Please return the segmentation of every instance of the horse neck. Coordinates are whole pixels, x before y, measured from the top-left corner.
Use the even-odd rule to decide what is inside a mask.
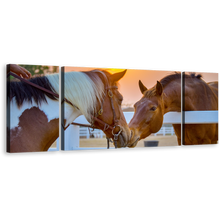
[[[183,96],[184,102],[184,109],[185,111],[194,110],[217,110],[218,108],[218,97],[210,86],[204,82],[197,83],[193,84],[189,84],[186,79],[185,83],[184,98]],[[173,81],[164,88],[163,96],[164,104],[164,114],[168,112],[173,111],[181,112],[181,85],[180,81]],[[204,94],[208,94],[205,97]],[[201,87],[201,83],[204,85],[202,86]],[[206,103],[206,105],[203,104]],[[187,101],[186,99],[187,96]]]
[[[59,112],[58,114],[58,118],[55,118],[58,120],[52,120],[49,124],[46,129],[48,130],[48,134],[46,135],[45,136],[45,140],[47,140],[46,150],[48,150],[48,149],[51,145],[59,136]],[[65,123],[64,127],[66,127],[70,124],[78,117],[83,114],[81,113],[82,112],[71,105],[67,103],[64,102],[64,117]],[[59,105],[58,103],[57,109],[59,109]]]
[[[175,82],[177,81],[169,83],[164,89],[163,94],[164,112],[164,114],[168,112],[173,111],[181,112],[181,84],[178,80],[178,82]]]
[[[43,139],[47,140],[46,143],[47,143],[44,147],[43,151],[47,151],[51,145],[59,136],[59,132],[60,126],[59,121],[60,123],[59,116],[58,114],[58,119],[56,115],[55,117],[57,118],[51,120],[48,124],[47,129],[47,134],[45,134],[45,138]],[[83,114],[78,110],[67,103],[64,103],[64,129],[65,129],[79,116]],[[59,110],[59,102],[55,103],[58,104],[57,107]],[[51,110],[51,113],[53,110],[54,109],[48,106]],[[42,149],[39,150],[42,151]]]
[[[217,97],[218,92],[216,88],[212,88],[210,85],[205,82],[201,80],[200,81],[196,80],[189,79],[185,79],[185,83],[184,96],[185,97],[184,102],[184,109],[185,111],[196,110],[201,110],[199,111],[206,110],[218,110],[218,95]]]

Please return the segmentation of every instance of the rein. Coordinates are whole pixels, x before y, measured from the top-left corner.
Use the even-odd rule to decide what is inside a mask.
[[[105,89],[105,94],[103,100],[103,101],[101,104],[101,108],[95,116],[92,115],[93,120],[92,125],[88,125],[76,123],[72,122],[71,124],[80,126],[89,127],[95,129],[94,122],[96,121],[104,126],[103,130],[105,131],[109,129],[113,130],[112,131],[112,135],[114,136],[113,142],[114,141],[115,148],[117,148],[117,141],[119,136],[122,131],[122,129],[120,125],[118,125],[118,121],[119,121],[116,116],[116,114],[113,102],[113,94],[111,90],[112,89],[117,89],[117,86],[115,86],[109,87],[108,79],[107,79],[106,75],[101,72],[102,71],[96,71],[103,75],[105,79],[105,81],[107,85]],[[114,125],[112,126],[104,122],[97,117],[103,114],[103,106],[106,95],[108,95],[110,99],[112,111],[113,111],[113,119]],[[27,80],[15,74],[10,71],[7,75],[8,78],[10,75],[34,87],[47,93],[51,94],[56,97],[59,98],[59,96],[58,94],[46,89]],[[80,109],[76,106],[71,102],[68,99],[64,98],[62,102],[64,102],[64,101],[76,108],[78,109]],[[109,143],[111,138],[107,138],[106,136],[107,142],[107,149],[109,149]],[[115,128],[116,128],[119,127],[119,131],[114,133]]]

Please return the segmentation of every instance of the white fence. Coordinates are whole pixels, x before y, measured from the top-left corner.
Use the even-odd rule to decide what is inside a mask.
[[[174,135],[175,134],[173,126],[169,127],[166,127],[165,126],[161,127],[161,129],[156,133],[154,133],[154,136],[161,135],[163,136],[168,135]]]
[[[190,112],[185,112],[185,124],[197,124],[214,123],[218,123],[218,111],[188,111]],[[79,126],[73,125],[66,129],[64,137],[65,139],[65,150],[89,149],[97,149],[95,148],[83,148],[79,147],[79,144],[80,130]],[[177,112],[169,112],[164,115],[164,119],[163,124],[181,124],[181,120],[182,118],[181,113]],[[84,116],[80,116],[73,122],[85,124],[89,124],[87,120],[86,120]],[[125,118],[127,122],[128,124],[132,118],[134,113],[132,112],[124,112]],[[159,133],[163,133],[170,132],[172,135],[174,132],[172,129],[169,131],[163,128],[162,129]],[[57,149],[53,149],[55,150],[59,149],[59,138],[57,141]]]
[[[105,135],[103,131],[98,129],[95,129],[93,130],[89,128],[85,127],[80,127],[79,130],[79,134],[80,138],[84,138],[88,139],[92,137],[91,136],[94,138],[101,138],[105,137]],[[175,134],[173,126],[167,127],[168,126],[163,126],[158,132],[153,134],[154,136],[161,135],[165,136],[166,135],[173,135]]]
[[[95,130],[85,127],[80,127],[80,131],[79,135],[80,137],[84,137],[88,139],[89,138],[91,137],[89,136],[93,136],[95,138],[103,138],[105,135],[103,131],[98,129],[93,129]]]

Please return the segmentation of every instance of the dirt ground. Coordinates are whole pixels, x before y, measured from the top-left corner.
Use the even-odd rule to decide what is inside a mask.
[[[136,147],[144,147],[144,141],[155,141],[153,140],[159,141],[158,146],[178,146],[177,139],[175,135],[171,136],[167,136],[169,135],[165,136],[150,136],[143,140],[139,141]],[[80,141],[80,147],[107,147],[107,140],[104,138],[92,138],[88,139],[84,138],[81,138]],[[52,144],[51,148],[56,148],[56,141]],[[115,146],[111,143],[110,142],[110,147],[114,147]]]
[[[139,141],[136,147],[144,147],[144,141],[152,141],[154,140],[159,141],[158,146],[178,146],[177,139],[178,138],[174,135],[172,136],[150,136],[145,139]],[[80,147],[106,147],[107,145],[107,141],[105,138],[99,139],[101,138],[91,138],[89,139],[80,139]],[[110,143],[110,147],[114,147],[112,143]]]

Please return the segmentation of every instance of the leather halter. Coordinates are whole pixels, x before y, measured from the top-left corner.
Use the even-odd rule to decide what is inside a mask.
[[[103,131],[110,129],[112,130],[112,134],[114,137],[113,141],[114,141],[115,148],[117,148],[117,142],[118,138],[122,131],[122,129],[120,125],[118,124],[119,120],[116,116],[116,112],[114,107],[113,98],[113,94],[112,89],[118,89],[118,87],[116,86],[109,86],[109,82],[107,77],[102,71],[98,70],[93,70],[93,72],[100,73],[104,78],[105,83],[103,84],[107,87],[105,87],[105,92],[101,106],[100,110],[93,116],[91,117],[93,118],[92,127],[95,128],[94,125],[94,121],[101,123],[103,125],[104,125]],[[107,94],[110,99],[110,101],[113,114],[113,127],[110,125],[104,122],[98,118],[102,114],[104,110],[103,109],[104,101],[106,97]],[[111,138],[107,138],[106,136],[107,140],[107,147],[109,150],[109,142]],[[114,132],[117,127],[119,127],[119,131],[118,132]]]
[[[114,137],[113,141],[114,141],[115,148],[117,148],[117,141],[119,136],[122,131],[122,129],[120,125],[118,125],[119,120],[117,119],[115,110],[113,102],[113,94],[111,90],[112,89],[116,89],[119,87],[115,86],[111,86],[113,87],[106,87],[105,92],[104,98],[100,109],[96,115],[92,117],[94,121],[92,123],[92,127],[95,128],[94,125],[95,120],[103,125],[104,125],[103,131],[110,129],[112,130],[112,134]],[[109,98],[110,98],[111,106],[113,114],[113,126],[110,125],[104,122],[97,117],[101,116],[104,110],[103,111],[103,106],[106,95],[107,93]],[[106,137],[108,141],[107,146],[108,150],[109,148],[109,144],[110,138],[108,138]],[[119,131],[117,132],[115,132],[115,130],[118,126],[119,127]]]
[[[112,89],[116,89],[119,87],[115,86],[110,87],[108,81],[107,77],[102,71],[96,70],[94,71],[100,73],[104,76],[105,84],[107,85],[105,88],[105,92],[104,96],[103,101],[101,104],[101,108],[95,116],[91,115],[91,116],[94,121],[93,121],[91,126],[87,125],[80,124],[72,122],[71,124],[75,124],[87,127],[91,127],[91,128],[95,129],[94,122],[95,121],[96,121],[104,126],[103,130],[105,131],[109,129],[113,130],[112,131],[112,135],[114,136],[113,142],[114,141],[115,148],[117,148],[117,142],[118,138],[122,131],[122,129],[120,125],[118,125],[118,121],[119,121],[116,116],[116,114],[113,102],[113,96]],[[113,111],[113,126],[110,125],[104,122],[98,118],[103,112],[103,106],[106,95],[108,95],[110,99],[112,111]],[[58,94],[46,89],[27,80],[15,74],[10,71],[7,75],[8,78],[11,75],[16,78],[34,87],[47,93],[51,94],[56,97],[59,98],[59,96]],[[78,109],[80,109],[76,106],[71,102],[68,99],[64,98],[63,101],[64,103],[64,101],[76,108]],[[107,138],[107,147],[109,150],[109,144],[110,138],[105,137]],[[119,127],[119,131],[115,133],[114,130],[118,127]]]

